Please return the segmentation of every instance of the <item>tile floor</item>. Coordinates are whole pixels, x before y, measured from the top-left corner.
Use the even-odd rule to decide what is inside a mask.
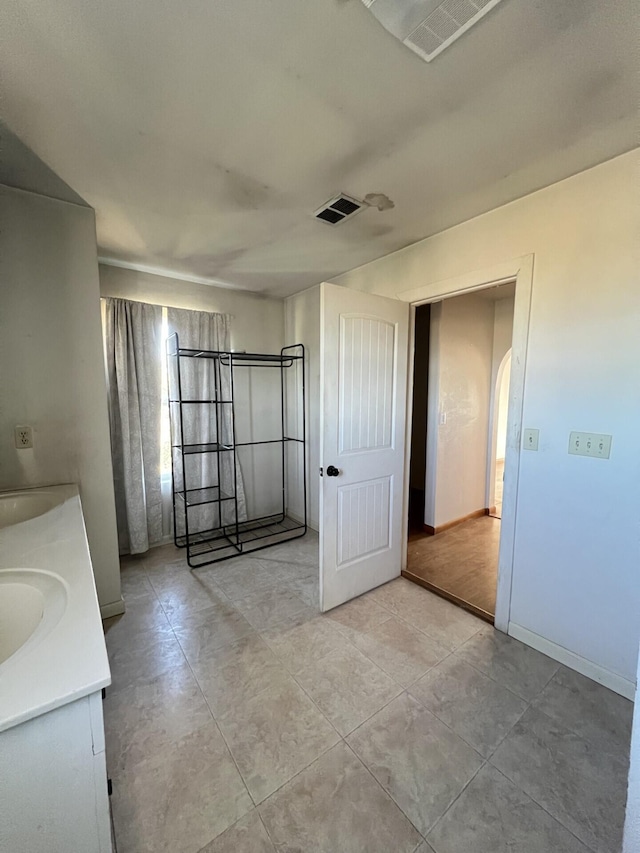
[[[112,807],[118,853],[456,853],[618,853],[621,843],[632,704],[491,628],[476,617],[401,578],[327,614],[317,614],[317,539],[312,533],[305,539],[189,573],[180,551],[169,545],[123,561],[122,576],[127,613],[105,625],[113,677],[105,702],[108,768],[113,781]]]

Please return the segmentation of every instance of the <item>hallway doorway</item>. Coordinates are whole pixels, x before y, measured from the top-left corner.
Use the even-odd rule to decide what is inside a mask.
[[[404,577],[441,595],[489,622],[494,622],[498,570],[511,353],[515,291],[515,282],[452,297],[416,308],[409,506],[409,537]]]

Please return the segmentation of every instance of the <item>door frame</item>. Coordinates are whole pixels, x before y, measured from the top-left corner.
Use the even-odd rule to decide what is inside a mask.
[[[403,514],[402,569],[406,570],[407,562],[412,407],[414,337],[415,333],[415,309],[419,305],[466,294],[515,281],[515,295],[512,346],[511,380],[509,397],[505,469],[509,474],[504,483],[503,505],[499,551],[495,625],[498,630],[508,633],[510,617],[517,509],[525,380],[534,267],[534,254],[528,254],[485,269],[474,270],[451,278],[427,283],[420,287],[398,293],[397,298],[411,304],[409,336],[407,404]]]

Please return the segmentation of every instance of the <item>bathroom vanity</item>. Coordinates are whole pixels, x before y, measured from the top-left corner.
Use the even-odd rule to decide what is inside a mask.
[[[74,484],[29,490],[0,493],[0,853],[112,853],[101,690],[110,683],[110,673],[78,488]]]

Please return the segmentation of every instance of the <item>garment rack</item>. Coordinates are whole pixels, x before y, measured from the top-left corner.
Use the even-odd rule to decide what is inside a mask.
[[[186,549],[187,563],[192,569],[270,547],[305,535],[307,530],[305,347],[301,344],[284,347],[276,354],[205,350],[181,347],[177,332],[167,338],[168,390],[171,429],[174,542],[177,547]],[[253,441],[236,442],[236,414],[234,402],[235,370],[245,368],[280,369],[280,436]],[[278,512],[270,515],[240,519],[237,482],[238,468],[236,449],[260,445],[281,445],[281,504]],[[183,395],[185,362],[192,359],[210,361],[211,387],[204,396],[191,399]],[[301,456],[301,481],[296,484],[302,496],[301,516],[295,517],[288,512],[289,487],[287,465],[287,446],[291,444],[298,445]],[[200,409],[200,420],[216,440],[185,442],[185,411],[188,406],[208,407],[210,415]],[[213,483],[191,485],[187,462],[188,456],[214,454]],[[289,370],[295,366],[299,368],[293,376],[298,407],[301,435],[289,435],[286,407],[289,398],[286,379]],[[210,511],[212,521],[202,526],[192,516]],[[223,483],[223,469],[226,463],[227,482]]]

